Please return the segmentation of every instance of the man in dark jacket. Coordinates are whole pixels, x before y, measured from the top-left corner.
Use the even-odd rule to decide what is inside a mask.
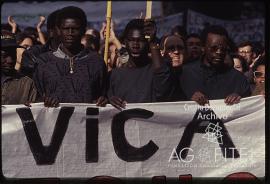
[[[204,44],[204,54],[200,62],[193,62],[188,64],[183,67],[183,71],[181,76],[181,80],[182,88],[189,101],[190,100],[196,101],[199,105],[204,105],[208,103],[208,100],[217,99],[225,99],[225,104],[231,105],[239,102],[242,97],[246,97],[250,95],[250,86],[245,76],[240,72],[236,70],[224,62],[229,60],[228,49],[229,49],[228,42],[228,33],[223,27],[214,25],[210,26],[203,30],[202,35],[202,40]]]
[[[126,102],[131,103],[141,103],[163,101],[169,100],[168,94],[169,94],[173,87],[170,69],[160,55],[160,49],[156,37],[156,26],[154,21],[139,19],[132,19],[127,25],[124,31],[124,41],[129,57],[128,61],[119,68],[116,68],[112,70],[108,95],[111,104],[117,108],[120,109],[125,107]],[[151,56],[150,58],[148,54],[150,50]],[[148,39],[144,38],[149,35]]]
[[[79,8],[71,6],[63,8],[58,14],[56,23],[58,31],[59,29],[61,43],[56,51],[50,51],[40,55],[38,59],[38,64],[34,74],[34,80],[38,90],[39,94],[45,97],[44,101],[46,106],[57,106],[59,102],[64,103],[95,103],[102,106],[106,104],[105,92],[106,86],[105,87],[106,79],[106,65],[102,58],[97,55],[97,53],[87,50],[86,51],[81,43],[81,38],[85,32],[87,22],[85,13]]]

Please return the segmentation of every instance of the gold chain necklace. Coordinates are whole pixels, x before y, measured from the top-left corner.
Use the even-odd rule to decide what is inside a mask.
[[[74,67],[73,69],[74,65],[74,57],[71,57],[70,60],[70,74],[73,74],[74,72]]]

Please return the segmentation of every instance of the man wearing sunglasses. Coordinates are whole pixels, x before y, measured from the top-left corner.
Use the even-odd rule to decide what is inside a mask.
[[[184,95],[180,85],[179,76],[181,76],[182,70],[182,66],[185,60],[186,54],[186,50],[185,43],[182,37],[176,34],[173,34],[165,36],[161,39],[161,54],[164,58],[165,60],[169,62],[172,67],[172,78],[173,76],[175,90],[171,91],[174,93],[171,96],[171,101],[180,101],[185,99],[185,95]]]
[[[184,61],[185,49],[186,51],[184,41],[181,36],[175,35],[168,35],[161,40],[161,52],[162,56],[168,58],[171,63],[172,67],[178,67],[182,65]]]
[[[227,105],[231,105],[240,102],[241,97],[245,97],[250,95],[250,86],[246,78],[243,74],[227,64],[226,63],[232,62],[228,52],[229,50],[229,39],[227,31],[221,26],[212,25],[204,29],[202,33],[202,41],[204,45],[204,53],[202,58],[199,62],[195,62],[189,63],[183,66],[183,70],[180,81],[184,92],[188,99],[195,101],[201,105],[209,104],[208,100],[219,99],[224,99],[224,101]]]

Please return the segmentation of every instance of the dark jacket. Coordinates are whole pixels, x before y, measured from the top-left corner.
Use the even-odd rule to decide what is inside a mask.
[[[180,81],[181,81],[182,88],[189,101],[193,94],[197,91],[201,92],[208,97],[209,100],[216,99],[223,99],[232,93],[236,93],[242,97],[248,97],[251,93],[250,89],[250,85],[246,78],[243,74],[232,67],[224,67],[222,71],[217,71],[212,68],[207,66],[199,61],[197,62],[189,63],[183,66],[183,69]]]
[[[32,79],[26,76],[17,75],[15,76],[6,76],[2,73],[1,80],[1,90],[2,96],[1,100],[3,105],[19,104],[23,104],[27,102],[35,102],[37,97],[37,91],[35,87],[34,83]]]
[[[154,72],[152,64],[150,61],[149,63],[143,66],[139,67],[122,67],[113,69],[110,78],[110,84],[108,94],[109,97],[116,96],[121,98],[129,103],[146,103],[151,102],[170,101],[171,97],[170,98],[171,91],[173,87],[172,78],[172,74],[168,66],[164,63],[162,67],[158,70]]]
[[[71,58],[70,58],[62,52],[59,47],[58,50],[54,52],[48,52],[41,54],[38,60],[38,64],[36,69],[34,73],[34,80],[38,91],[41,96],[46,96],[58,98],[61,103],[91,103],[99,97],[106,94],[106,79],[107,75],[106,66],[102,58],[95,53],[88,50],[84,50],[80,52],[80,53],[73,57],[73,67],[74,73],[70,73],[71,69]]]
[[[32,76],[36,67],[38,62],[37,58],[38,58],[40,54],[50,51],[55,51],[56,49],[51,46],[51,40],[47,40],[49,41],[44,45],[35,45],[24,51],[22,55],[21,67],[21,71],[23,74],[28,76],[32,78]]]

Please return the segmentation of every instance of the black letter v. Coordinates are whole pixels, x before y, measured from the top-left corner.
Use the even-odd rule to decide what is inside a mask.
[[[62,107],[60,110],[55,126],[51,140],[50,144],[48,146],[44,146],[43,144],[34,119],[31,111],[30,108],[17,108],[16,111],[22,121],[23,126],[25,133],[27,139],[37,165],[50,165],[54,163],[61,144],[66,132],[69,122],[69,120],[74,111],[74,107]]]

